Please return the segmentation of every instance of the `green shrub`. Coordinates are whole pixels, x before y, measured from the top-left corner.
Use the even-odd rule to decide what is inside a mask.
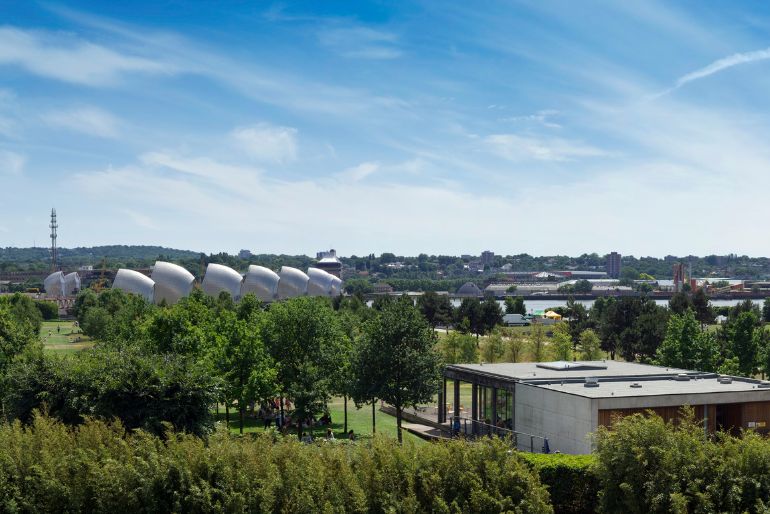
[[[419,446],[399,445],[389,438],[375,438],[370,444],[341,442],[303,445],[293,437],[281,438],[268,433],[238,439],[222,429],[205,440],[191,435],[168,433],[164,439],[140,431],[128,432],[119,424],[89,419],[75,428],[45,416],[36,415],[29,426],[17,422],[0,425],[0,512],[160,512],[369,513],[496,513],[500,512],[549,513],[548,493],[524,462],[500,440],[474,444],[460,441]]]
[[[55,302],[39,300],[35,300],[34,302],[42,317],[42,319],[47,321],[59,319],[58,306]]]
[[[594,455],[543,454],[520,453],[521,457],[538,473],[540,480],[548,489],[555,513],[595,513],[598,504],[599,482],[595,469],[596,459]]]

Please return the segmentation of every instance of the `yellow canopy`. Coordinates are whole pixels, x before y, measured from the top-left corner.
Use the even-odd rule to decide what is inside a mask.
[[[562,319],[562,316],[554,311],[550,310],[544,314],[545,317],[558,320]]]

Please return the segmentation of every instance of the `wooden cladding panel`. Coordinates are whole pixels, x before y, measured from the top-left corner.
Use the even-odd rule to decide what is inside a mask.
[[[598,426],[611,427],[613,420],[630,415],[637,414],[647,415],[650,411],[659,416],[666,422],[672,421],[676,423],[680,418],[682,406],[674,406],[672,407],[638,408],[628,409],[600,409],[598,412]],[[711,433],[716,429],[716,407],[713,405],[708,405],[708,428]],[[693,407],[694,411],[695,419],[702,423],[704,418],[704,406],[698,405]]]

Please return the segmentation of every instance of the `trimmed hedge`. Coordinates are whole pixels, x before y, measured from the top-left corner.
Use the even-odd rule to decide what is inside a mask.
[[[598,503],[599,485],[599,479],[596,472],[596,459],[594,455],[540,454],[520,453],[521,457],[538,473],[541,482],[548,488],[555,513],[592,513],[596,511]]]
[[[28,427],[18,422],[0,425],[0,511],[13,513],[80,512],[109,513],[124,512],[331,513],[552,513],[547,490],[520,457],[501,441],[466,442],[458,441],[418,446],[398,445],[393,439],[378,437],[369,443],[325,442],[307,445],[269,433],[240,438],[219,430],[206,440],[190,435],[167,433],[163,439],[142,431],[126,432],[120,424],[89,420],[75,428],[39,414]]]

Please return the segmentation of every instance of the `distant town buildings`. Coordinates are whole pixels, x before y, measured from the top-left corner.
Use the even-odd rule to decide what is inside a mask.
[[[491,251],[487,250],[481,253],[481,262],[482,266],[489,266],[491,267],[494,263],[495,254]]]
[[[607,275],[611,278],[619,278],[621,271],[621,255],[617,252],[612,251],[607,257],[607,265],[606,263]]]
[[[324,258],[328,258],[332,257],[335,258],[337,257],[335,249],[331,249],[327,251],[318,251],[316,254],[316,259],[320,260]]]
[[[239,258],[243,259],[247,259],[251,258],[253,254],[250,250],[245,249],[241,249],[238,254]]]

